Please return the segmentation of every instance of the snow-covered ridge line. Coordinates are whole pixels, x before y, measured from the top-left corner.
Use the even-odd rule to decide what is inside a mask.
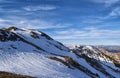
[[[120,74],[120,72],[119,63],[117,67],[116,65],[118,63],[112,59],[106,54],[99,52],[101,51],[94,48],[91,46],[78,46],[72,49],[71,50],[62,44],[60,42],[56,41],[46,34],[40,31],[29,29],[20,29],[15,27],[11,27],[9,28],[0,29],[0,71],[12,72],[13,73],[31,76],[33,77],[44,78],[92,78],[107,78],[105,77],[112,78],[119,78]]]

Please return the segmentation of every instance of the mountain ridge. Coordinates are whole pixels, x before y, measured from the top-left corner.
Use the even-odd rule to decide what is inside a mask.
[[[8,28],[0,29],[0,62],[1,66],[0,67],[0,71],[12,72],[13,73],[31,76],[33,77],[44,78],[89,78],[107,78],[105,77],[112,78],[119,78],[120,74],[120,70],[119,65],[119,63],[117,67],[116,65],[112,59],[106,55],[102,53],[90,46],[80,46],[75,48],[71,50],[67,47],[65,46],[61,43],[57,41],[56,41],[46,34],[40,31],[29,29],[21,29],[14,27],[10,27]]]

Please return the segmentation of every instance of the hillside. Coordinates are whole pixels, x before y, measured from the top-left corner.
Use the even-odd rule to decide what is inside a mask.
[[[71,50],[63,45],[63,44],[57,41],[56,41],[46,34],[40,31],[31,29],[21,29],[14,27],[10,27],[8,28],[0,29],[0,71],[3,71],[18,74],[30,76],[40,78],[119,78],[120,76],[120,62],[117,61],[109,56],[90,46],[80,46],[75,48]]]

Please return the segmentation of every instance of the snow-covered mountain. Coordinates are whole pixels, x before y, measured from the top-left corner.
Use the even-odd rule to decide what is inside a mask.
[[[46,34],[42,32],[37,30],[27,29],[20,29],[15,27],[12,27],[8,28],[0,29],[0,71],[3,71],[17,74],[26,75],[39,78],[119,78],[120,76],[120,63],[119,61],[114,59],[107,54],[108,53],[101,52],[101,50],[96,49],[90,46],[83,46],[75,47],[75,48],[71,50],[59,42],[53,39]]]

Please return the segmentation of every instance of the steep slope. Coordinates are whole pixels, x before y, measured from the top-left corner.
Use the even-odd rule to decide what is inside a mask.
[[[70,49],[66,47],[62,44],[56,41],[44,33],[36,30],[26,29],[20,29],[15,27],[11,27],[9,28],[0,29],[0,71],[4,71],[19,74],[26,75],[34,77],[43,78],[107,78],[105,77],[112,78],[119,78],[120,74],[120,68],[116,66],[115,65],[113,61],[109,57],[104,54],[97,51],[89,46],[75,48],[71,52]]]
[[[81,58],[82,58],[87,61],[88,64],[92,66],[92,67],[98,71],[99,71],[103,74],[110,78],[119,78],[120,74],[120,62],[113,58],[111,58],[111,56],[96,48],[97,47],[89,46],[79,46],[73,49],[72,50],[73,54],[74,53]]]

